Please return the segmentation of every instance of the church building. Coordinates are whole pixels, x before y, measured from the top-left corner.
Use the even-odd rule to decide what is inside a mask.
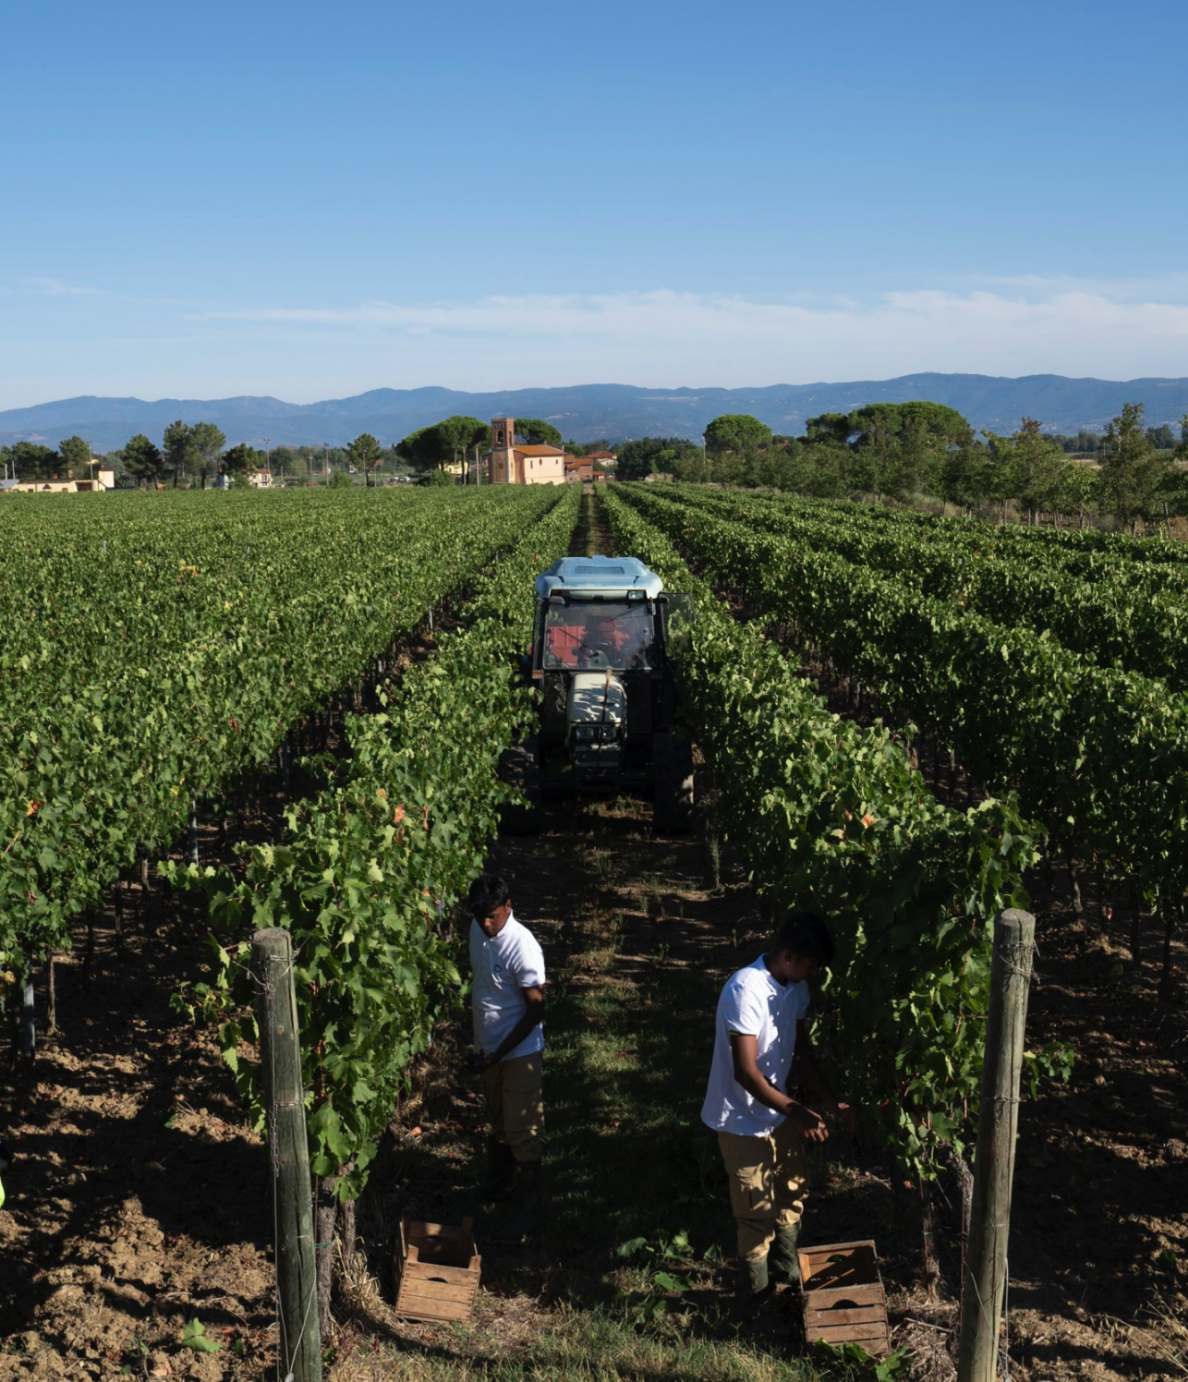
[[[515,438],[515,420],[509,417],[496,417],[491,423],[491,449],[489,455],[489,479],[491,484],[562,484],[566,483],[565,466],[565,452],[560,448],[543,444],[517,444]]]

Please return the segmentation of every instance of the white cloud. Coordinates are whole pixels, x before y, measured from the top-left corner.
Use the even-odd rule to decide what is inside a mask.
[[[776,298],[663,290],[598,294],[534,294],[429,302],[373,300],[350,304],[228,306],[87,289],[55,279],[0,279],[5,331],[0,334],[0,408],[77,394],[206,397],[264,393],[300,402],[349,395],[374,387],[439,385],[479,391],[603,382],[631,383],[655,389],[881,379],[923,371],[1018,375],[1044,373],[1117,379],[1188,376],[1188,273],[1151,281],[1089,282],[1069,277],[975,278],[866,295],[807,292]]]
[[[0,286],[0,290],[7,294],[16,294],[40,297],[73,297],[98,295],[101,291],[96,288],[71,284],[59,279],[47,277],[26,277],[4,281]]]
[[[1133,291],[1123,285],[1095,286],[1072,280],[1035,279],[965,291],[894,291],[861,299],[808,297],[782,301],[661,290],[618,294],[495,296],[464,302],[405,303],[376,300],[345,307],[265,307],[204,313],[201,320],[262,330],[291,344],[332,339],[338,349],[353,343],[429,368],[434,380],[462,387],[504,387],[513,384],[574,382],[596,378],[655,384],[756,384],[887,376],[923,370],[1022,374],[1046,372],[1121,377],[1188,374],[1188,275]],[[476,357],[489,361],[482,380],[472,375]],[[464,365],[465,382],[449,366]]]

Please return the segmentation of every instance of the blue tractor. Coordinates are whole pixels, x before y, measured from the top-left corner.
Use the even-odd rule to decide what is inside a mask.
[[[661,834],[687,834],[693,820],[693,743],[680,726],[680,695],[672,654],[694,616],[688,596],[666,593],[659,577],[636,559],[598,556],[562,559],[535,580],[536,603],[531,656],[524,668],[538,694],[538,731],[502,756],[502,776],[521,791],[528,805],[504,809],[504,828],[516,834],[538,829],[542,804],[551,797],[567,794],[641,793],[654,798],[654,828]]]

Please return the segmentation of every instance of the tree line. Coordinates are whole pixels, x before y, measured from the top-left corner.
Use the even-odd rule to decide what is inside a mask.
[[[362,473],[366,485],[381,469],[408,469],[447,481],[446,472],[487,447],[490,425],[474,417],[455,415],[418,430],[386,447],[369,433],[362,433],[345,446],[281,445],[266,450],[241,442],[227,449],[225,435],[214,423],[174,421],[165,430],[159,447],[145,433],[137,433],[121,448],[107,453],[103,459],[115,468],[118,478],[151,487],[164,482],[178,486],[198,481],[204,489],[210,478],[223,473],[245,483],[249,473],[266,468],[281,476],[302,479],[323,478],[348,484],[350,473]],[[87,441],[76,436],[61,442],[58,449],[25,440],[0,448],[6,471],[23,480],[87,478],[93,450]],[[561,432],[543,419],[517,419],[517,438],[523,443],[563,446]],[[605,440],[582,447],[572,442],[563,444],[574,453],[606,447]]]
[[[1188,416],[1184,420],[1178,445],[1169,427],[1145,428],[1142,403],[1126,403],[1101,436],[1095,436],[1091,463],[1073,457],[1089,448],[1067,446],[1067,438],[1044,433],[1040,422],[1026,417],[1009,437],[975,430],[959,412],[943,405],[920,401],[897,404],[870,404],[849,413],[825,413],[807,420],[804,438],[776,436],[768,426],[748,415],[725,415],[710,422],[702,445],[680,438],[648,438],[626,443],[619,450],[618,475],[627,480],[665,472],[680,480],[773,488],[820,498],[933,496],[968,512],[1013,502],[1034,522],[1041,516],[1108,514],[1136,531],[1139,523],[1188,513]]]

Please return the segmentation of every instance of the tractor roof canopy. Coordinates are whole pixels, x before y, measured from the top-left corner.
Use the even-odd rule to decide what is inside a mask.
[[[663,592],[662,580],[636,558],[617,558],[597,555],[582,558],[569,557],[560,559],[547,571],[536,578],[534,586],[538,599],[546,600],[555,594],[577,599],[622,599],[630,597],[655,599]]]

